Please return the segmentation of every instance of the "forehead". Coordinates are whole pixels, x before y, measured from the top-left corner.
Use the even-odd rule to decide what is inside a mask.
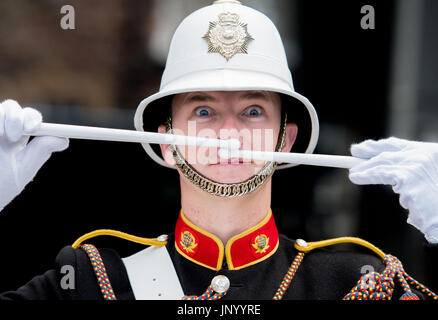
[[[199,102],[219,102],[229,100],[263,100],[267,102],[275,102],[279,101],[279,94],[274,92],[257,90],[249,90],[247,91],[215,91],[195,92],[191,92],[178,94],[174,97],[173,102],[179,104],[187,104]]]

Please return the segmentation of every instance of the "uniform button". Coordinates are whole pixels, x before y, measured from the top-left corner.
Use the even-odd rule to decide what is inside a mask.
[[[303,247],[307,247],[307,242],[305,240],[301,239],[297,239],[296,242],[298,245],[298,246]]]
[[[164,234],[162,235],[159,236],[159,238],[158,236],[156,240],[162,242],[167,241],[168,239],[168,235]]]
[[[230,282],[228,278],[226,276],[222,275],[218,275],[213,278],[211,284],[214,291],[218,293],[222,293],[228,290],[230,286]]]

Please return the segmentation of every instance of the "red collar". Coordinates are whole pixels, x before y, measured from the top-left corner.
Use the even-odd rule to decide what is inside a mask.
[[[175,247],[180,254],[191,261],[208,268],[215,270],[221,270],[225,254],[226,261],[229,270],[237,270],[257,263],[266,259],[276,252],[279,242],[278,237],[278,233],[271,209],[265,218],[259,223],[253,227],[231,238],[226,244],[225,249],[221,240],[216,236],[201,229],[188,220],[181,210],[175,229]]]

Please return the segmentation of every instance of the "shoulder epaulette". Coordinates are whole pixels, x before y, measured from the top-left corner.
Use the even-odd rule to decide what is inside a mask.
[[[98,249],[94,246],[90,244],[83,244],[84,241],[99,236],[113,236],[144,245],[155,246],[165,246],[167,243],[167,235],[162,235],[156,238],[146,238],[135,236],[119,231],[108,229],[99,229],[86,234],[77,239],[71,246],[75,249],[81,248],[86,253],[90,260],[91,265],[96,276],[97,280],[103,299],[108,300],[115,300],[117,299],[113,289],[109,278],[103,261]]]
[[[163,235],[156,238],[145,238],[131,235],[127,233],[109,229],[99,229],[83,235],[75,241],[72,245],[73,248],[76,249],[85,241],[92,238],[99,236],[112,236],[120,238],[137,243],[145,245],[156,246],[165,246],[167,243],[167,236]]]
[[[352,237],[342,237],[320,241],[314,242],[307,242],[301,239],[296,240],[294,247],[299,251],[306,253],[311,251],[315,249],[329,246],[339,244],[343,244],[350,243],[360,245],[369,249],[375,253],[384,260],[386,254],[381,250],[372,244],[360,238]]]
[[[385,261],[385,270],[381,273],[373,272],[363,275],[358,282],[343,299],[346,300],[388,300],[392,299],[396,278],[404,291],[399,300],[419,300],[418,296],[412,292],[411,286],[419,291],[435,300],[438,300],[438,296],[426,287],[414,279],[406,273],[400,261],[395,257],[384,252],[370,243],[362,239],[353,237],[342,237],[333,239],[314,242],[307,242],[301,239],[296,240],[294,246],[299,252],[297,256],[299,260],[294,262],[291,267],[296,263],[294,274],[305,254],[315,249],[329,246],[339,244],[351,243],[360,245],[369,249],[375,253]]]

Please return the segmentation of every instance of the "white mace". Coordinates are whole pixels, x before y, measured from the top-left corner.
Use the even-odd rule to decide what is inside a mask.
[[[218,153],[221,158],[236,158],[282,162],[285,163],[317,166],[341,168],[349,169],[363,161],[363,159],[347,156],[315,154],[307,154],[283,152],[274,152],[243,150],[238,150],[240,147],[240,142],[236,139],[227,139],[229,140],[205,138],[200,137],[137,131],[94,127],[47,123],[42,123],[39,129],[33,132],[31,136],[52,136],[79,139],[140,143],[167,144],[213,147],[221,148]]]

